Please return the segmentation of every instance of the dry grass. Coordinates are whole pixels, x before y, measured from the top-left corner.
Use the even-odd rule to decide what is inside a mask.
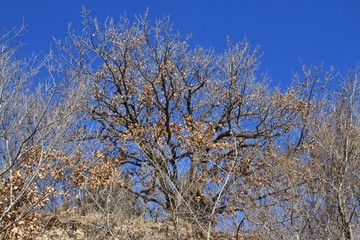
[[[169,221],[157,222],[147,221],[141,218],[129,219],[118,217],[118,219],[111,217],[109,227],[107,219],[103,216],[99,214],[91,214],[86,216],[72,215],[65,214],[67,215],[53,215],[44,217],[44,219],[47,223],[45,229],[34,239],[39,240],[62,239],[133,239],[156,239],[160,240],[164,239],[204,239],[205,235],[195,226],[188,223],[180,223],[178,228],[176,229],[173,223]]]

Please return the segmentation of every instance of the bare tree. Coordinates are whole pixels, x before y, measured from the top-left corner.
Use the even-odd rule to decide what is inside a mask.
[[[25,60],[17,59],[17,51],[19,47],[19,37],[24,29],[20,28],[11,30],[0,37],[0,186],[0,233],[3,238],[15,237],[22,238],[33,236],[41,230],[42,220],[37,213],[54,209],[67,195],[70,188],[67,179],[71,176],[72,170],[79,162],[80,156],[75,143],[69,141],[69,135],[73,130],[82,97],[81,91],[65,79],[58,79],[55,75],[54,67],[56,63],[51,61],[53,55],[49,54],[41,58],[35,55]],[[44,80],[38,78],[40,71],[44,75],[48,72],[48,78]]]
[[[297,130],[302,136],[301,150],[292,156],[297,161],[291,161],[287,158],[284,162],[296,164],[282,171],[286,177],[286,181],[292,189],[288,199],[283,199],[270,213],[262,212],[257,216],[263,219],[260,230],[261,238],[286,239],[290,236],[294,239],[356,239],[358,235],[359,211],[359,118],[359,80],[358,68],[346,77],[340,91],[325,92],[324,83],[336,76],[330,72],[322,75],[321,67],[303,67],[305,81],[302,82],[302,88],[298,95],[299,100],[305,105],[311,106],[309,111],[305,110],[301,116],[303,124]]]
[[[314,178],[316,179],[314,189],[318,198],[318,203],[322,210],[318,217],[319,221],[322,221],[323,228],[327,233],[327,235],[335,239],[355,239],[359,236],[358,230],[359,221],[360,199],[359,183],[360,183],[359,173],[360,167],[360,130],[359,119],[360,93],[360,84],[359,66],[357,66],[345,79],[340,92],[334,94],[331,104],[318,115],[318,120],[312,124],[312,136],[314,139],[315,147],[312,152],[314,160],[319,162],[319,167],[313,170]],[[355,237],[353,232],[356,228],[357,234]]]

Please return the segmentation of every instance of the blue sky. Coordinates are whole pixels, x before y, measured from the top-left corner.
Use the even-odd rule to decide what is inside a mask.
[[[0,29],[6,29],[20,25],[23,20],[27,27],[27,31],[24,35],[23,40],[27,45],[23,51],[24,55],[43,50],[48,50],[52,42],[52,37],[64,38],[67,30],[67,23],[72,22],[75,28],[79,29],[81,18],[81,10],[82,4],[93,11],[91,15],[103,19],[109,15],[116,19],[125,13],[130,17],[144,13],[148,6],[150,18],[155,19],[168,14],[174,24],[174,28],[185,35],[192,34],[191,44],[212,47],[218,52],[223,51],[226,46],[226,35],[230,36],[232,41],[239,41],[246,37],[253,46],[259,46],[263,55],[261,59],[261,72],[268,72],[269,76],[275,84],[288,85],[293,72],[300,70],[300,59],[308,65],[323,63],[327,66],[333,65],[343,72],[352,65],[360,61],[360,0],[354,0],[221,0],[181,0],[97,0],[90,1],[64,0],[60,1],[52,0],[16,0],[10,1],[0,0]]]

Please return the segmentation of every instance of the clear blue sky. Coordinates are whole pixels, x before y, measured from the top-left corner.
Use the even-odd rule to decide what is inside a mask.
[[[92,15],[103,19],[107,16],[111,16],[116,19],[125,13],[130,17],[136,14],[142,14],[148,6],[151,20],[169,14],[175,29],[186,35],[192,33],[191,43],[207,47],[212,47],[220,53],[225,48],[227,34],[234,41],[240,41],[245,35],[253,46],[259,46],[263,55],[261,59],[261,72],[268,71],[269,75],[275,84],[288,84],[293,71],[300,71],[300,59],[307,64],[318,64],[323,62],[327,66],[333,65],[343,71],[360,60],[360,0],[227,0],[176,0],[94,0],[90,1],[66,0],[59,1],[55,0],[0,0],[0,25],[1,29],[19,26],[23,20],[28,27],[23,40],[27,45],[23,53],[37,52],[49,49],[53,36],[57,38],[65,38],[68,22],[72,22],[75,27],[79,27],[81,19],[81,6],[83,5],[92,10]]]

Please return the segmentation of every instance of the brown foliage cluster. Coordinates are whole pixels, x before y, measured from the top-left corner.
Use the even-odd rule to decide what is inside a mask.
[[[80,152],[70,156],[60,151],[47,152],[41,151],[37,147],[26,151],[19,161],[19,166],[1,179],[0,202],[0,212],[4,214],[0,226],[4,233],[3,237],[27,238],[40,233],[48,223],[40,216],[45,212],[59,199],[65,201],[80,197],[74,194],[73,189],[80,191],[86,189],[90,191],[100,187],[111,185],[115,183],[121,185],[118,180],[119,171],[113,163],[105,159],[103,155],[98,152],[95,154],[94,161],[85,161],[79,162]],[[61,182],[62,186],[56,186]],[[71,212],[71,208],[67,210]]]
[[[39,232],[42,226],[42,221],[39,215],[35,210],[46,209],[48,205],[52,201],[57,197],[66,198],[67,194],[65,191],[57,189],[53,183],[53,178],[60,182],[65,180],[64,174],[65,170],[64,166],[71,166],[71,161],[66,155],[43,152],[38,148],[35,147],[27,150],[20,158],[18,163],[1,180],[0,200],[1,199],[0,209],[3,218],[0,225],[2,231],[9,229],[4,236],[9,237],[14,236],[20,238],[30,237]],[[59,164],[58,158],[65,162]]]

